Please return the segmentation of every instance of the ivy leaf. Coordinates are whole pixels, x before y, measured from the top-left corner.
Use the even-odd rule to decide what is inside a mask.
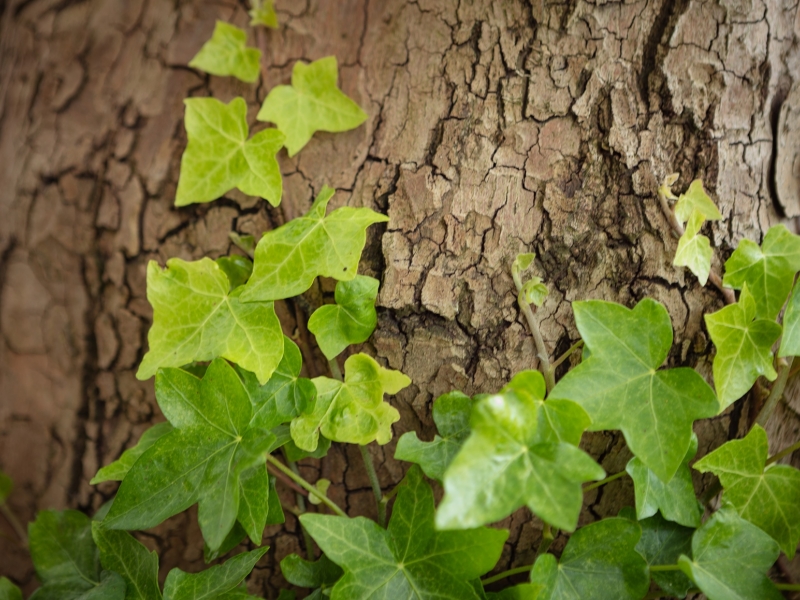
[[[246,283],[252,272],[253,264],[251,260],[246,257],[239,255],[232,255],[218,258],[216,262],[229,279],[231,291]]]
[[[287,423],[297,416],[310,410],[314,405],[317,393],[316,388],[310,379],[300,377],[302,365],[302,355],[296,344],[289,338],[284,336],[284,353],[280,363],[268,381],[262,386],[253,374],[238,367],[235,367],[247,390],[253,409],[251,426],[271,430],[283,423]]]
[[[240,297],[244,287],[229,292],[229,279],[217,263],[206,257],[192,263],[174,258],[167,260],[167,268],[162,270],[154,260],[149,263],[147,273],[147,295],[154,311],[153,324],[148,334],[149,348],[136,374],[139,379],[149,379],[160,367],[179,367],[194,361],[207,361],[219,357],[226,358],[255,373],[262,384],[268,380],[282,358],[284,337],[272,302],[258,300],[244,303]]]
[[[395,453],[395,459],[419,464],[426,475],[441,482],[445,471],[470,433],[469,424],[472,402],[471,398],[457,391],[441,395],[433,404],[433,420],[440,435],[436,435],[431,443],[420,441],[415,432],[408,432],[402,435],[398,441]]]
[[[772,346],[781,334],[781,326],[773,321],[765,319],[756,319],[756,302],[745,282],[737,304],[729,305],[714,313],[705,315],[705,321],[710,335],[716,347],[716,354],[713,361],[714,382],[723,409],[747,393],[761,374],[770,381],[776,380],[777,374],[773,366]]]
[[[682,571],[693,580],[709,600],[781,600],[783,596],[765,574],[777,559],[780,552],[777,543],[761,530],[744,520],[732,510],[724,509],[716,512],[694,535],[692,541],[692,559],[683,554],[678,562]]]
[[[312,588],[330,588],[343,576],[343,569],[334,563],[324,554],[316,561],[312,562],[304,560],[296,554],[291,554],[280,561],[281,572],[288,582],[299,587]]]
[[[512,274],[518,276],[524,271],[531,266],[535,257],[535,253],[523,253],[518,255],[517,255],[512,265]]]
[[[162,422],[151,427],[144,432],[135,446],[123,452],[119,459],[100,469],[90,482],[91,486],[102,482],[109,481],[122,481],[130,469],[140,456],[157,441],[166,434],[173,430],[172,426],[167,422]]]
[[[366,208],[341,207],[326,216],[327,206],[335,191],[325,185],[317,197],[308,213],[264,234],[257,246],[255,255],[254,272],[242,295],[242,300],[246,302],[289,298],[303,293],[310,287],[317,276],[331,277],[341,281],[353,280],[356,276],[361,252],[366,242],[366,228],[374,223],[387,222],[389,218]]]
[[[444,477],[445,496],[437,511],[436,524],[440,529],[462,529],[490,523],[504,518],[524,504],[546,522],[560,529],[574,530],[583,500],[581,484],[587,481],[603,478],[606,472],[586,454],[570,443],[543,441],[538,433],[539,407],[544,391],[543,383],[538,395],[533,387],[530,394],[503,393],[478,399],[472,410],[470,435],[446,471]]]
[[[23,598],[20,589],[5,577],[0,577],[0,600],[23,600]]]
[[[7,499],[13,490],[13,480],[8,475],[1,471],[0,472],[0,504],[4,504]]]
[[[316,131],[337,132],[347,131],[357,127],[367,120],[367,114],[352,100],[337,88],[338,66],[336,58],[332,56],[320,59],[309,64],[299,61],[294,65],[291,86],[283,85],[277,86],[271,90],[257,116],[257,120],[275,123],[280,131],[286,135],[286,146],[290,156],[293,156],[305,146]]]
[[[518,585],[506,588],[498,592],[487,592],[485,596],[487,600],[543,600],[548,597],[544,594],[545,587],[540,584],[523,583]]]
[[[698,279],[701,285],[705,286],[709,277],[713,252],[710,245],[710,240],[699,232],[704,220],[704,215],[697,210],[693,210],[690,217],[683,235],[681,235],[672,265],[687,267]]]
[[[113,573],[102,572],[97,550],[92,537],[92,524],[90,518],[76,510],[60,511],[40,511],[35,521],[29,525],[29,546],[32,559],[42,585],[30,598],[38,600],[123,600],[125,596],[125,584],[119,576]]]
[[[541,307],[549,293],[549,290],[539,277],[534,277],[525,283],[521,291],[522,296],[527,303],[536,305],[537,307]]]
[[[719,410],[719,403],[712,390],[699,374],[689,367],[657,371],[667,356],[673,341],[673,333],[669,316],[663,305],[651,299],[643,299],[632,310],[618,304],[601,301],[574,302],[573,306],[577,326],[591,355],[568,373],[554,388],[550,397],[574,400],[584,408],[592,420],[590,431],[621,429],[632,452],[663,481],[668,482],[681,464],[690,446],[693,420],[715,416]]]
[[[285,139],[282,133],[275,129],[265,129],[248,140],[247,106],[243,98],[238,97],[225,104],[213,98],[190,98],[183,101],[186,107],[185,120],[188,142],[181,161],[181,167],[175,203],[178,207],[215,200],[236,187],[246,194],[265,198],[275,207],[281,202],[282,184],[280,169],[275,156],[283,146]]]
[[[189,62],[189,66],[217,76],[233,76],[247,83],[254,83],[259,78],[261,51],[255,48],[246,47],[247,36],[245,31],[231,24],[218,20],[211,39],[205,43],[196,56]]]
[[[253,411],[248,394],[236,371],[225,360],[217,359],[210,364],[202,380],[181,369],[161,369],[156,378],[156,395],[160,408],[175,429],[163,437],[141,456],[125,477],[103,526],[113,529],[147,529],[186,509],[195,503],[199,503],[198,519],[205,540],[212,551],[220,547],[237,519],[241,495],[240,476],[249,468],[260,463],[276,441],[275,434],[249,425]]]
[[[724,286],[739,290],[746,284],[755,298],[757,318],[775,320],[792,288],[795,274],[800,270],[800,237],[790,233],[783,223],[769,228],[760,247],[752,241],[744,239],[725,264]]]
[[[691,556],[691,542],[695,529],[683,526],[663,518],[660,514],[656,513],[651,517],[637,522],[642,530],[642,536],[634,549],[646,560],[648,566],[657,565],[672,565],[677,563],[679,556],[683,554]],[[690,589],[694,587],[692,581],[679,571],[656,571],[650,573],[651,578],[656,582],[665,593],[684,598]],[[635,511],[629,507],[621,509],[619,516],[627,519],[636,522]]]
[[[401,372],[383,368],[365,353],[349,356],[344,365],[345,375],[343,382],[325,377],[319,377],[312,380],[317,390],[317,399],[312,412],[298,416],[291,422],[291,436],[297,446],[307,451],[314,451],[317,447],[320,432],[327,438],[333,441],[365,445],[375,440],[380,444],[386,444],[392,437],[391,425],[400,419],[398,411],[382,399],[384,394],[394,395],[410,384],[410,379]]]
[[[795,285],[786,308],[783,319],[783,334],[779,351],[779,357],[796,356],[800,355],[800,286]]]
[[[701,180],[697,179],[692,182],[686,192],[680,196],[675,207],[675,214],[680,223],[684,223],[691,219],[694,212],[698,212],[703,220],[720,220],[722,217],[717,207],[705,191]]]
[[[654,515],[660,510],[664,518],[688,527],[696,528],[700,526],[703,511],[697,500],[688,463],[696,455],[698,443],[696,436],[692,435],[690,447],[682,463],[671,480],[667,484],[661,480],[635,456],[627,465],[626,470],[633,480],[636,506],[636,518],[640,521]]]
[[[385,530],[372,521],[363,517],[349,518],[309,513],[300,516],[301,522],[329,558],[344,569],[344,575],[332,589],[331,600],[355,600],[371,598],[435,598],[443,600],[467,600],[480,598],[470,582],[492,569],[499,557],[508,534],[505,530],[483,528],[454,532],[436,532],[434,525],[434,500],[431,488],[424,480],[420,469],[414,465],[408,472],[398,492],[389,524]]]
[[[257,464],[241,474],[239,481],[240,490],[239,492],[240,498],[237,516],[237,521],[242,525],[251,541],[256,545],[260,545],[266,523],[269,510],[269,505],[268,501],[270,492],[269,479],[265,464]]]
[[[335,293],[336,304],[321,306],[311,316],[308,322],[308,328],[315,336],[318,344],[324,355],[330,360],[335,359],[348,345],[361,343],[367,340],[377,326],[377,314],[375,308],[379,285],[379,281],[370,277],[358,275],[351,281],[340,281],[336,284]]]
[[[253,26],[262,25],[269,28],[276,29],[278,28],[278,21],[276,12],[275,12],[273,0],[263,0],[263,2],[258,2],[254,3],[254,6],[248,13],[251,18],[250,25]]]
[[[638,600],[646,594],[650,580],[646,562],[634,548],[641,537],[641,529],[638,524],[622,518],[607,518],[581,528],[571,536],[559,560],[551,554],[543,554],[536,560],[531,575],[531,583],[542,586],[539,598],[551,600]]]
[[[322,458],[326,456],[331,446],[332,441],[328,439],[321,435],[320,434],[317,447],[314,451],[306,451],[301,449],[291,440],[283,447],[286,454],[287,459],[296,462],[305,458]]]
[[[125,600],[154,600],[162,598],[158,585],[158,558],[155,552],[151,552],[143,545],[127,532],[113,531],[103,528],[102,524],[95,521],[92,525],[92,536],[99,550],[101,564],[106,569],[120,574],[125,583]]]
[[[776,540],[789,559],[793,559],[800,537],[800,470],[787,465],[772,465],[765,467],[768,454],[767,434],[761,426],[755,425],[744,439],[729,441],[696,463],[693,467],[702,473],[711,472],[718,476],[723,486],[723,499],[731,504],[743,518],[757,526]]]
[[[249,597],[246,593],[230,595],[252,570],[255,565],[267,551],[269,547],[264,547],[240,554],[230,559],[223,564],[214,566],[199,573],[189,574],[177,568],[172,569],[167,576],[164,586],[164,600],[226,600],[240,597],[245,598]]]

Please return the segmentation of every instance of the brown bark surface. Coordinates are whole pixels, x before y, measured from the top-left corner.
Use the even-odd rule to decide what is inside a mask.
[[[517,252],[536,251],[535,269],[552,291],[539,313],[545,341],[556,356],[578,339],[569,302],[594,297],[631,304],[648,295],[667,304],[677,339],[669,362],[689,362],[710,378],[710,343],[702,321],[703,312],[721,307],[721,295],[671,264],[677,243],[655,199],[657,184],[668,173],[681,172],[677,190],[701,176],[725,217],[710,227],[717,272],[740,238],[759,240],[770,224],[799,215],[800,14],[796,0],[276,0],[282,28],[262,33],[266,76],[257,86],[203,75],[185,67],[221,18],[246,27],[245,3],[228,0],[0,0],[0,465],[17,483],[9,505],[26,522],[40,509],[70,507],[92,512],[113,495],[115,485],[89,486],[96,469],[118,457],[159,415],[151,381],[138,382],[133,374],[144,352],[152,312],[146,300],[145,268],[148,261],[229,254],[228,231],[258,235],[305,211],[323,183],[336,187],[335,205],[369,206],[390,216],[391,223],[371,231],[361,270],[382,279],[379,326],[365,350],[412,377],[413,385],[391,401],[403,414],[394,436],[413,429],[431,439],[431,399],[454,388],[470,394],[498,389],[517,371],[535,366],[533,344],[516,307],[508,266]],[[365,126],[345,134],[318,134],[294,160],[281,155],[285,192],[280,210],[239,194],[181,210],[172,207],[185,138],[182,101],[187,96],[246,97],[251,121],[270,87],[289,80],[293,63],[336,55],[342,88],[371,115]],[[372,495],[356,448],[335,445],[327,459],[305,464],[304,475],[333,479],[332,497],[352,514],[374,515]],[[192,510],[139,537],[161,555],[162,577],[173,567],[202,569],[202,540]],[[276,562],[303,547],[292,515],[284,525],[267,530],[270,552],[253,573],[251,591],[273,599],[284,584]],[[755,408],[747,398],[717,418],[697,424],[701,455],[747,429]],[[524,509],[502,524],[512,530],[500,568],[528,564],[533,558],[542,526]],[[0,571],[31,591],[36,586],[29,557],[1,518]],[[582,523],[613,513],[632,501],[632,486],[624,479],[589,494]],[[773,451],[800,437],[800,394],[794,385],[770,426]],[[584,445],[611,474],[622,469],[630,456],[620,435],[587,434]],[[302,298],[279,306],[286,333],[298,335],[296,321],[326,299],[333,287],[324,281]],[[401,479],[405,466],[392,460],[394,442],[372,450],[386,489]],[[327,371],[318,353],[305,367],[312,376]]]

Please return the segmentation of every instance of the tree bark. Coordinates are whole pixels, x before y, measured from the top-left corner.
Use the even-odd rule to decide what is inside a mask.
[[[378,328],[365,350],[410,376],[414,384],[390,401],[402,412],[394,437],[412,429],[432,437],[431,400],[454,388],[470,394],[497,390],[517,371],[536,366],[534,345],[516,306],[509,266],[517,252],[536,251],[535,270],[552,292],[538,313],[545,342],[556,357],[578,339],[569,302],[596,297],[631,305],[647,295],[667,304],[677,340],[668,362],[693,364],[709,379],[711,346],[701,315],[722,305],[720,293],[671,264],[677,243],[654,195],[666,174],[680,172],[677,190],[702,177],[725,218],[710,225],[716,272],[740,239],[760,240],[769,225],[800,214],[797,171],[800,62],[800,13],[795,0],[339,0],[277,0],[281,29],[261,33],[266,73],[258,86],[203,75],[185,67],[220,19],[247,27],[246,3],[228,0],[0,0],[0,422],[0,465],[17,483],[9,504],[24,521],[41,509],[72,507],[91,512],[113,496],[115,485],[88,486],[97,469],[114,459],[160,416],[151,382],[135,380],[153,313],[146,300],[146,262],[229,254],[229,230],[257,236],[304,212],[324,183],[338,189],[333,205],[369,206],[390,216],[389,226],[371,228],[361,271],[382,278]],[[209,205],[173,208],[184,138],[182,99],[189,96],[246,97],[251,122],[270,87],[289,81],[293,63],[330,55],[339,58],[341,86],[371,115],[365,126],[345,134],[318,134],[296,158],[281,157],[285,191],[280,210],[235,192]],[[352,514],[375,515],[372,493],[357,449],[335,445],[327,458],[300,466],[309,479],[325,476],[335,482],[330,495]],[[194,509],[139,537],[161,555],[162,578],[173,567],[202,569],[202,544]],[[287,523],[266,532],[271,551],[253,573],[251,591],[273,599],[284,584],[277,562],[303,547],[295,519],[287,514]],[[701,455],[747,430],[755,407],[746,398],[717,418],[697,424]],[[500,568],[531,563],[542,526],[524,509],[501,524],[512,530]],[[35,587],[31,562],[1,517],[0,571],[31,590]],[[623,479],[588,494],[582,524],[632,505],[632,486]],[[800,437],[800,396],[794,384],[770,427],[773,452]],[[619,434],[585,435],[584,445],[611,474],[622,469],[630,456]],[[296,321],[332,295],[333,284],[322,281],[300,300],[279,306],[286,333],[300,336]],[[400,481],[406,466],[393,460],[394,442],[372,450],[385,489]],[[327,366],[319,352],[306,350],[309,375],[325,374]]]

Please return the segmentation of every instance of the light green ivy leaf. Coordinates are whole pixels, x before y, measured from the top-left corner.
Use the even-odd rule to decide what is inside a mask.
[[[543,399],[544,383],[520,394],[509,391],[479,399],[472,408],[471,434],[445,472],[444,479],[445,496],[437,511],[436,524],[440,529],[462,529],[486,524],[503,519],[521,506],[526,505],[544,521],[560,529],[574,531],[583,500],[582,483],[603,478],[606,472],[586,454],[572,444],[543,440],[539,434],[540,404]]]
[[[0,577],[0,600],[23,600],[23,598],[20,589],[5,577]]]
[[[793,558],[800,538],[800,470],[787,465],[772,465],[765,467],[768,454],[767,434],[757,423],[744,439],[729,441],[696,463],[693,467],[702,473],[711,472],[718,476],[723,486],[723,500],[729,502],[743,518],[760,528],[775,539],[788,558]]]
[[[795,285],[786,308],[783,319],[783,334],[779,351],[779,357],[796,356],[800,356],[800,286]]]
[[[247,35],[245,31],[231,24],[218,20],[211,39],[205,43],[198,53],[189,63],[190,67],[218,76],[233,76],[247,83],[254,83],[259,78],[261,51],[255,48],[246,47]]]
[[[335,304],[321,306],[311,316],[308,322],[308,330],[314,334],[317,342],[324,355],[330,360],[335,359],[348,345],[361,343],[367,340],[377,325],[377,314],[375,308],[375,303],[378,293],[379,281],[371,277],[359,275],[349,281],[338,281],[335,290]]]
[[[671,480],[666,484],[660,479],[636,457],[630,460],[626,468],[634,483],[636,510],[636,517],[640,521],[654,515],[660,510],[664,518],[688,527],[696,528],[700,526],[703,511],[697,500],[688,463],[696,454],[698,445],[697,438],[693,434],[690,446],[682,463]]]
[[[320,59],[309,64],[299,61],[294,65],[291,86],[283,85],[277,86],[271,90],[257,116],[257,120],[275,123],[286,136],[286,146],[290,156],[293,156],[305,146],[316,131],[337,132],[347,131],[357,127],[367,120],[367,114],[337,87],[338,67],[336,58],[332,56]]]
[[[543,587],[536,599],[545,600],[640,600],[649,588],[649,576],[646,562],[635,548],[641,536],[641,529],[637,523],[621,518],[607,518],[581,528],[571,536],[559,560],[551,554],[544,554],[537,559],[531,574],[531,583]]]
[[[673,266],[681,266],[689,268],[703,286],[707,283],[711,266],[712,250],[710,244],[710,240],[699,232],[705,218],[699,211],[695,210],[690,217],[685,230],[679,241],[673,262]]]
[[[102,482],[109,481],[122,481],[130,469],[140,456],[157,441],[166,434],[173,430],[172,426],[167,422],[161,422],[149,428],[144,432],[135,446],[123,452],[119,459],[100,469],[90,482],[91,486]]]
[[[262,25],[269,28],[277,29],[279,25],[277,15],[275,11],[273,0],[254,0],[253,7],[248,13],[251,18],[250,25],[253,26]]]
[[[675,207],[675,214],[680,223],[685,223],[691,219],[693,213],[697,212],[703,220],[720,220],[722,217],[717,207],[705,191],[701,180],[697,179],[692,182],[686,192],[680,196]]]
[[[716,512],[694,535],[692,541],[692,558],[682,555],[679,560],[680,569],[694,581],[709,600],[781,600],[783,596],[765,574],[776,560],[780,552],[778,544],[760,529],[744,520],[731,509],[724,509]]]
[[[282,358],[284,337],[272,302],[253,298],[246,303],[240,298],[245,287],[238,288],[231,292],[228,277],[218,264],[207,257],[191,263],[173,257],[167,261],[167,268],[162,270],[154,260],[149,263],[147,271],[147,296],[154,310],[153,323],[148,335],[150,348],[139,367],[136,377],[143,380],[152,377],[160,367],[180,367],[194,361],[207,361],[219,357],[226,358],[255,373],[261,383],[266,383]]]
[[[432,442],[422,442],[415,432],[407,432],[399,438],[395,453],[395,459],[419,464],[426,475],[441,482],[445,471],[470,433],[469,422],[473,402],[469,396],[454,390],[437,398],[433,405],[432,413],[434,422],[440,435],[435,435]]]
[[[742,290],[745,282],[756,300],[756,318],[775,320],[780,312],[793,286],[795,274],[800,270],[800,237],[790,233],[783,223],[769,228],[760,247],[750,240],[742,240],[737,248],[725,264],[724,286]]]
[[[188,508],[195,503],[199,503],[198,518],[204,538],[212,551],[218,549],[232,528],[239,514],[241,475],[250,468],[263,462],[265,454],[273,448],[276,438],[271,432],[250,426],[252,407],[249,396],[236,371],[224,360],[216,359],[208,368],[202,380],[181,369],[161,369],[156,377],[156,396],[161,410],[175,429],[160,439],[137,460],[123,481],[112,507],[103,524],[110,529],[147,529]]]
[[[356,277],[361,253],[366,242],[366,228],[375,223],[386,222],[389,218],[366,208],[340,207],[326,216],[327,206],[335,191],[325,185],[307,214],[265,234],[258,243],[255,255],[254,271],[241,297],[244,302],[290,298],[307,291],[317,276],[331,277],[341,281],[350,281]]]
[[[245,591],[238,592],[237,588],[261,558],[267,552],[268,546],[243,553],[229,559],[224,563],[194,574],[187,573],[177,568],[172,569],[167,576],[164,586],[164,600],[230,600],[249,597]]]
[[[95,521],[92,525],[92,536],[99,550],[101,565],[106,569],[120,574],[124,581],[126,589],[125,600],[157,600],[161,598],[161,593],[158,586],[158,558],[155,552],[151,552],[131,535],[126,532],[106,530],[101,524]]]
[[[522,288],[521,293],[525,302],[541,307],[549,293],[547,286],[542,281],[540,277],[534,277],[525,283]]]
[[[344,570],[344,575],[332,589],[331,600],[363,600],[380,597],[395,600],[437,599],[442,600],[479,600],[479,596],[470,582],[493,568],[499,557],[508,534],[505,530],[483,528],[454,532],[436,532],[434,525],[434,500],[431,488],[424,480],[419,467],[415,466],[409,470],[397,496],[388,528],[384,530],[374,522],[363,517],[350,518],[308,513],[300,517],[301,522],[327,556]]]
[[[365,445],[373,441],[385,445],[392,437],[391,425],[400,419],[398,411],[383,400],[384,394],[395,394],[410,384],[410,379],[400,372],[383,368],[365,353],[349,356],[345,363],[345,376],[343,382],[325,377],[319,377],[312,380],[317,390],[317,397],[313,411],[295,418],[291,424],[291,436],[297,446],[305,451],[314,451],[317,447],[320,434],[333,441]]]
[[[747,393],[761,374],[770,381],[776,380],[777,374],[773,366],[772,346],[781,335],[781,326],[772,320],[756,319],[756,302],[745,282],[737,304],[729,305],[718,311],[704,316],[710,336],[716,347],[716,354],[713,360],[713,368],[714,382],[721,405],[723,409]]]
[[[237,187],[245,194],[266,198],[274,207],[281,203],[282,181],[279,166],[275,157],[285,142],[284,134],[275,129],[264,129],[248,140],[247,106],[243,98],[238,97],[225,104],[213,98],[190,98],[183,101],[186,107],[185,120],[188,143],[182,158],[175,205],[180,207],[195,203],[211,202]]]
[[[643,299],[632,309],[613,303],[601,301],[574,302],[573,306],[577,326],[591,355],[568,373],[553,389],[550,398],[573,400],[584,408],[592,420],[590,431],[621,429],[632,452],[664,482],[670,481],[685,457],[691,442],[693,420],[715,416],[719,411],[719,403],[713,391],[698,373],[689,368],[658,370],[666,358],[674,339],[669,315],[663,305],[651,299]]]

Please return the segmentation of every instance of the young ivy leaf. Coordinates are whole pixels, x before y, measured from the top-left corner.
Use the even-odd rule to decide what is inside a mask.
[[[779,314],[794,283],[794,277],[800,268],[800,237],[791,233],[782,223],[769,229],[760,247],[750,240],[742,240],[737,248],[725,264],[724,286],[740,290],[746,283],[756,301],[756,318],[774,320]]]
[[[441,482],[446,469],[469,435],[469,422],[473,402],[471,398],[458,391],[454,391],[438,397],[432,406],[433,420],[440,435],[436,435],[431,443],[420,441],[415,432],[408,432],[402,435],[398,441],[395,453],[395,459],[419,464],[426,475]]]
[[[235,365],[235,367],[247,390],[253,409],[251,426],[269,430],[288,422],[299,415],[310,411],[315,404],[317,391],[311,380],[300,376],[302,365],[302,355],[296,344],[289,338],[284,336],[284,354],[279,364],[268,381],[262,386],[253,374]]]
[[[0,600],[23,600],[22,594],[19,588],[8,579],[5,577],[0,577]]]
[[[685,223],[691,219],[693,213],[697,212],[703,220],[720,220],[722,217],[717,207],[705,191],[701,180],[693,180],[686,192],[680,196],[675,207],[675,213],[676,217],[680,223]]]
[[[716,347],[716,354],[713,360],[713,373],[716,390],[723,409],[747,393],[761,374],[770,381],[776,380],[777,374],[773,366],[772,346],[781,334],[781,326],[772,320],[756,319],[756,301],[751,294],[747,282],[743,287],[737,304],[729,305],[714,313],[705,315],[705,320],[710,336]]]
[[[283,146],[285,139],[282,133],[275,129],[265,129],[248,140],[249,130],[246,119],[247,106],[243,98],[239,97],[226,104],[212,98],[191,98],[184,100],[186,108],[185,121],[188,143],[181,161],[181,167],[175,203],[178,207],[196,203],[211,202],[236,187],[246,194],[265,198],[275,207],[281,202],[282,182],[279,166],[275,157]]]
[[[707,283],[711,266],[712,251],[709,238],[698,233],[705,219],[703,214],[694,209],[690,217],[685,230],[679,241],[673,263],[674,266],[683,266],[689,268],[703,286]]]
[[[252,570],[255,565],[267,551],[269,547],[263,547],[252,551],[239,554],[223,563],[200,572],[191,574],[175,568],[170,571],[164,583],[164,600],[231,600],[251,597],[243,589],[239,594],[239,585]]]
[[[632,310],[618,304],[601,301],[574,302],[573,306],[577,326],[591,355],[568,373],[554,388],[550,397],[574,400],[584,408],[592,420],[590,430],[597,431],[611,429],[621,429],[632,452],[663,481],[668,482],[682,463],[691,443],[693,420],[715,416],[719,411],[719,403],[712,390],[699,374],[689,367],[657,371],[666,358],[672,344],[673,334],[669,315],[663,305],[651,299],[643,299]]]
[[[151,552],[143,545],[127,532],[113,531],[103,528],[102,524],[95,521],[92,525],[92,536],[99,550],[100,560],[103,568],[120,574],[125,583],[126,591],[125,600],[158,600],[162,597],[158,585],[158,557],[155,552]]]
[[[544,521],[560,529],[574,531],[583,500],[582,483],[603,478],[606,472],[588,456],[572,444],[544,440],[539,433],[540,406],[544,393],[544,381],[531,387],[524,393],[506,392],[481,398],[474,405],[471,418],[471,434],[445,472],[444,479],[445,496],[437,511],[436,524],[439,529],[461,529],[479,526],[503,519],[525,504]],[[542,374],[529,372],[539,380]]]
[[[316,131],[337,132],[347,131],[357,127],[367,120],[367,114],[352,100],[337,88],[338,66],[336,58],[331,56],[307,64],[299,61],[294,65],[291,86],[283,85],[277,86],[271,90],[257,116],[257,120],[275,123],[286,136],[286,146],[290,156],[297,154],[308,142]]]
[[[147,273],[147,297],[154,309],[153,324],[148,335],[150,348],[139,367],[136,377],[143,380],[151,378],[160,367],[180,367],[194,361],[207,361],[219,357],[224,357],[255,373],[262,384],[268,380],[282,358],[284,337],[272,302],[255,297],[246,303],[240,299],[245,286],[230,292],[229,279],[217,263],[206,257],[192,263],[174,258],[167,260],[167,268],[162,270],[154,260],[149,263]]]
[[[349,356],[344,365],[345,373],[344,382],[321,376],[312,380],[317,390],[317,399],[312,412],[298,416],[291,422],[291,436],[297,446],[305,451],[314,451],[317,447],[320,434],[333,441],[365,445],[375,440],[380,444],[385,444],[392,438],[391,425],[400,419],[397,409],[383,401],[384,394],[396,394],[410,384],[410,379],[401,372],[383,368],[365,353]]]
[[[776,540],[789,559],[793,559],[800,536],[800,470],[787,465],[772,465],[765,467],[768,454],[767,433],[756,424],[744,439],[729,441],[696,463],[693,467],[702,473],[711,472],[718,476],[723,486],[723,500],[729,502],[743,518],[757,526]]]
[[[783,319],[783,334],[779,351],[779,357],[796,356],[800,356],[800,286],[795,285],[786,308]]]
[[[271,432],[250,426],[252,408],[248,393],[237,373],[225,360],[217,359],[210,364],[202,380],[181,369],[161,369],[156,378],[156,396],[161,410],[175,429],[160,439],[137,460],[123,481],[112,507],[102,524],[109,529],[147,529],[188,508],[195,503],[199,503],[198,519],[205,540],[212,552],[220,547],[239,516],[241,476],[250,468],[263,462],[263,456],[273,448],[277,438]]]
[[[253,26],[262,25],[269,28],[278,29],[278,19],[275,10],[273,0],[257,0],[253,2],[253,8],[248,13],[251,18],[250,25]]]
[[[537,307],[541,307],[549,292],[549,290],[539,277],[534,277],[525,283],[521,291],[522,296],[527,303],[536,305]]]
[[[352,281],[340,281],[336,284],[335,293],[336,304],[320,306],[309,318],[308,328],[315,336],[318,344],[324,355],[331,361],[348,346],[366,341],[377,326],[377,314],[375,308],[375,303],[378,293],[379,281],[370,277],[358,275]]]
[[[336,191],[326,186],[321,191],[307,214],[265,234],[259,242],[256,249],[253,275],[241,294],[244,302],[290,298],[307,291],[317,276],[331,277],[341,281],[352,281],[357,275],[359,259],[366,241],[366,228],[375,223],[386,222],[389,218],[366,208],[340,207],[326,216],[327,205]]]
[[[29,525],[30,553],[39,579],[42,585],[30,598],[40,600],[123,600],[126,596],[125,583],[117,573],[102,572],[97,550],[92,537],[92,522],[85,514],[71,510],[61,511],[42,511],[38,513],[36,521]]]
[[[765,574],[777,559],[780,552],[777,543],[761,530],[744,520],[732,509],[723,509],[716,512],[694,535],[692,541],[692,558],[682,554],[678,563],[682,571],[692,579],[709,600],[781,600],[783,596]]]
[[[559,560],[551,554],[543,554],[536,560],[531,575],[531,582],[542,587],[540,598],[551,600],[638,600],[644,596],[649,586],[648,568],[644,558],[634,549],[642,534],[639,524],[622,518],[607,518],[581,528],[571,536]]]
[[[703,511],[697,500],[688,463],[696,454],[698,445],[697,438],[693,434],[690,446],[682,463],[671,480],[666,484],[641,462],[636,456],[626,465],[626,470],[633,480],[635,493],[636,517],[640,521],[654,515],[660,510],[664,518],[688,527],[696,528],[700,526]]]
[[[418,466],[412,466],[399,490],[388,526],[385,530],[372,521],[363,517],[350,518],[308,513],[300,517],[301,522],[327,556],[344,570],[344,575],[331,590],[330,600],[365,600],[369,598],[436,598],[440,600],[479,600],[479,596],[470,582],[493,568],[499,557],[508,534],[505,530],[481,528],[455,532],[439,532],[434,528],[434,500],[431,488],[424,480]]]
[[[135,446],[123,452],[119,459],[100,469],[90,482],[91,486],[107,481],[122,481],[130,469],[140,456],[156,442],[162,437],[174,429],[168,422],[162,422],[151,427],[144,432]]]
[[[254,83],[259,78],[261,51],[255,48],[246,47],[247,36],[246,32],[239,28],[223,21],[218,20],[211,39],[206,42],[195,57],[189,63],[190,67],[218,76],[233,76],[247,83]]]

